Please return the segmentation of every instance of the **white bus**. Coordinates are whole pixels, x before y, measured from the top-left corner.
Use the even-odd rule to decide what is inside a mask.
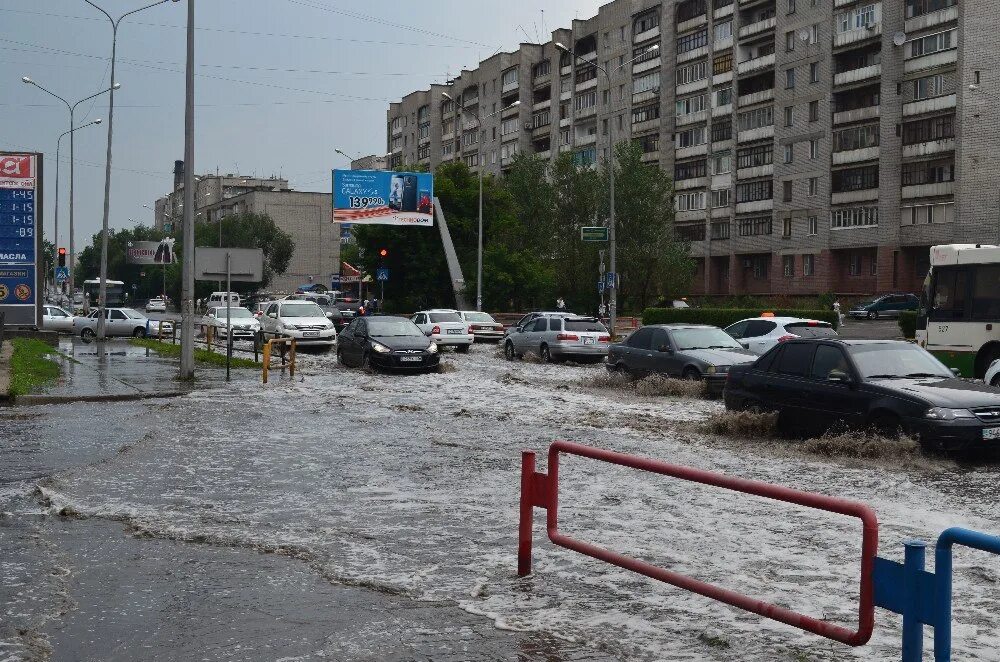
[[[930,251],[930,269],[925,280],[917,322],[916,341],[949,367],[959,369],[964,377],[982,378],[991,362],[1000,358],[1000,247],[991,245],[954,244],[934,246]]]

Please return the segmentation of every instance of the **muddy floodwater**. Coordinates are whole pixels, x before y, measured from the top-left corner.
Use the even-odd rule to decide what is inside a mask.
[[[898,660],[901,640],[900,618],[880,610],[871,644],[854,650],[550,545],[537,510],[533,575],[516,577],[516,539],[521,449],[537,450],[542,471],[545,448],[559,438],[869,503],[880,517],[880,555],[901,561],[905,539],[933,540],[949,525],[1000,533],[1000,463],[987,457],[970,464],[896,448],[855,457],[850,444],[806,444],[706,431],[704,423],[724,413],[720,402],[625,388],[601,377],[604,367],[505,362],[490,347],[478,346],[468,355],[446,354],[447,373],[421,376],[371,375],[338,367],[332,355],[301,356],[299,375],[263,386],[252,375],[167,400],[0,409],[0,660],[384,660]],[[574,536],[846,627],[856,626],[861,532],[859,521],[566,456],[560,466],[560,525]],[[1000,557],[955,548],[954,660],[1000,660]]]

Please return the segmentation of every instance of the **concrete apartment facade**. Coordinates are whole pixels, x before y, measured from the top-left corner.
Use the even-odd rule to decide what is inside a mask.
[[[266,214],[272,218],[278,227],[291,235],[295,248],[286,273],[275,277],[269,287],[272,292],[294,292],[298,286],[307,283],[321,283],[329,287],[334,277],[340,275],[340,229],[332,223],[332,199],[330,193],[291,191],[286,180],[272,177],[264,179],[230,174],[224,175],[207,174],[198,176],[196,183],[196,221],[214,223],[231,214],[248,212]],[[180,219],[183,214],[183,163],[175,163],[175,190],[155,202],[155,227],[162,229],[175,218]]]
[[[631,139],[643,148],[643,161],[656,164],[675,179],[676,228],[690,243],[699,268],[693,294],[858,294],[918,290],[928,265],[928,247],[942,242],[994,243],[1000,240],[1000,186],[991,181],[1000,164],[1000,13],[991,0],[617,0],[601,7],[596,16],[552,33],[552,41],[497,54],[445,84],[409,94],[389,108],[386,120],[390,168],[410,162],[430,166],[458,159],[487,171],[500,174],[518,151],[550,158],[569,150],[582,165],[606,160],[612,141]],[[571,48],[582,59],[598,62],[609,75],[558,50],[557,42]]]

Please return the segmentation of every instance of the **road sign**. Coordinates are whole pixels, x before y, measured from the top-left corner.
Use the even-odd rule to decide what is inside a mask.
[[[598,284],[598,292],[602,294],[605,290],[605,283],[603,279],[598,281],[597,286]]]
[[[616,287],[616,276],[614,272],[606,272],[605,277],[606,287],[610,289]]]
[[[581,240],[585,242],[605,242],[609,240],[608,228],[604,227],[581,227]]]
[[[68,267],[57,267],[56,272],[56,279],[57,283],[63,283],[67,281],[69,277],[69,272]]]
[[[0,152],[0,313],[5,313],[5,323],[14,326],[41,326],[41,298],[37,296],[41,282],[38,261],[42,253],[42,155],[38,153],[20,153]]]
[[[246,282],[261,282],[263,278],[263,251],[259,249],[196,247],[195,254],[195,279],[200,280],[209,280],[218,281],[228,278],[233,281]],[[230,261],[227,270],[227,257]]]
[[[389,280],[389,269],[385,267],[380,267],[376,269],[376,279],[379,281],[385,281]]]

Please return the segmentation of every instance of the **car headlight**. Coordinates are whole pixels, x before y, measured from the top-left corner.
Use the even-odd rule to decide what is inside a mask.
[[[391,352],[390,348],[386,346],[376,342],[372,342],[372,349],[377,353],[383,354],[387,354]]]
[[[927,410],[925,414],[925,418],[935,420],[948,421],[960,418],[975,418],[975,415],[969,409],[955,409],[934,407]]]
[[[717,367],[715,366],[708,366],[705,371],[705,373],[711,375],[711,374],[715,374],[717,371]]]
[[[438,345],[434,342],[430,343],[427,349],[428,353],[437,353],[438,351]]]
[[[723,374],[728,373],[729,370],[731,366],[715,366],[715,371],[718,373]]]
[[[333,324],[328,322],[324,327],[324,329],[329,330],[335,328]]]

